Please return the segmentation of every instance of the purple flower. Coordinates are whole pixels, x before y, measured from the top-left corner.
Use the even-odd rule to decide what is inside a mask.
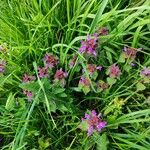
[[[68,75],[68,73],[61,70],[63,69],[61,68],[58,70],[57,70],[54,76],[55,79],[60,80],[61,80],[67,77]]]
[[[90,119],[90,115],[86,113],[85,112],[85,117],[83,118],[87,119]]]
[[[87,68],[88,71],[90,75],[91,77],[96,70],[102,71],[100,70],[102,70],[102,66],[97,66],[94,64],[89,64],[88,63]]]
[[[150,68],[144,67],[144,69],[142,69],[140,74],[141,74],[142,77],[146,77],[150,78]]]
[[[0,73],[3,73],[5,71],[6,63],[4,60],[0,60]]]
[[[87,35],[87,39],[85,41],[81,41],[81,46],[79,50],[80,53],[85,53],[91,55],[95,56],[93,57],[97,56],[96,49],[98,45],[97,41],[98,43],[98,39],[97,35],[92,35],[94,36]]]
[[[97,70],[101,71],[103,67],[101,66],[97,66],[96,68]]]
[[[92,75],[96,70],[96,65],[94,64],[88,64],[87,67],[87,69],[90,75]]]
[[[100,131],[105,127],[107,123],[104,121],[100,122],[97,126],[97,130]]]
[[[114,64],[110,66],[108,70],[108,75],[112,78],[119,78],[121,74],[121,70],[119,68],[116,64]]]
[[[24,74],[22,82],[23,81],[24,83],[28,82],[33,81],[35,80],[35,76],[31,76],[26,74]]]
[[[91,136],[92,135],[94,131],[94,127],[92,126],[91,125],[88,129],[88,136]]]
[[[38,74],[40,78],[48,77],[48,69],[49,68],[45,67],[40,68],[39,66],[38,70]]]
[[[44,59],[43,59],[46,65],[46,67],[51,68],[52,68],[56,66],[58,62],[56,57],[51,54],[48,53],[46,54],[45,55]]]
[[[91,113],[92,116],[96,116],[97,114],[95,110],[92,110]]]
[[[134,59],[135,58],[138,51],[142,49],[140,48],[138,49],[130,47],[124,47],[123,51],[125,56],[125,58],[130,58]]]
[[[107,123],[104,121],[102,119],[100,114],[96,114],[98,113],[94,110],[92,110],[90,114],[85,114],[85,116],[86,117],[82,118],[82,122],[87,122],[88,130],[88,134],[87,132],[88,136],[92,135],[94,131],[100,131],[105,127]]]
[[[137,65],[136,64],[131,62],[130,65],[131,66],[133,67]]]

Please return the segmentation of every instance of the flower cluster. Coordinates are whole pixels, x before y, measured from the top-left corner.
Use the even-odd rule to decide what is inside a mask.
[[[46,67],[38,67],[38,76],[41,78],[48,77],[48,68]]]
[[[115,64],[112,64],[108,69],[107,75],[108,74],[110,78],[119,78],[121,74],[121,70],[118,68],[120,67]]]
[[[38,74],[40,78],[48,77],[48,69],[54,68],[58,63],[57,57],[54,56],[54,55],[47,53],[46,53],[43,59],[44,63],[44,67],[38,67]]]
[[[89,64],[87,65],[87,69],[88,71],[90,76],[92,76],[96,70],[102,71],[100,70],[102,70],[102,66],[97,66],[94,64]]]
[[[31,102],[33,97],[33,93],[32,92],[27,90],[23,90],[23,95],[24,93],[27,97],[29,102]]]
[[[3,73],[5,70],[6,65],[6,61],[2,60],[0,60],[0,73]]]
[[[133,58],[134,59],[135,58],[138,51],[137,50],[137,49],[130,47],[124,47],[123,51],[124,51],[125,58]]]
[[[28,83],[35,80],[36,79],[35,76],[31,76],[31,75],[24,74],[22,81],[24,83]],[[24,93],[27,97],[29,102],[30,101],[31,102],[32,101],[33,93],[31,91],[24,89],[23,91],[23,95]]]
[[[94,110],[92,110],[90,114],[87,114],[87,112],[83,118],[82,117],[82,122],[85,122],[87,124],[88,130],[87,128],[88,132],[88,136],[92,135],[94,131],[99,132],[105,127],[107,123],[105,122],[107,121],[103,121],[101,117],[101,114],[96,114],[98,113]]]
[[[36,80],[35,79],[35,76],[31,76],[31,75],[24,74],[22,82],[23,81],[25,83],[32,81]]]
[[[65,86],[65,79],[68,75],[68,73],[63,71],[61,67],[58,71],[57,69],[56,72],[54,76],[54,82],[56,83],[60,83],[61,86]]]
[[[82,53],[84,53],[88,55],[96,57],[97,56],[96,49],[98,45],[98,38],[96,34],[95,34],[92,36],[88,35],[86,40],[85,41],[81,41],[81,47],[79,48],[79,52]]]
[[[68,75],[68,73],[67,72],[63,72],[61,67],[59,70],[57,70],[54,76],[55,79],[57,80],[61,80],[67,77]]]
[[[58,63],[58,62],[57,58],[53,55],[48,53],[44,55],[46,56],[43,58],[43,59],[46,66],[46,68],[51,68],[55,67]]]

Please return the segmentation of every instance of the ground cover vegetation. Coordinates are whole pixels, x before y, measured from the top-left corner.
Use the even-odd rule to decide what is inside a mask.
[[[150,0],[144,0],[74,0],[1,0],[0,3],[0,149],[5,150],[108,150],[150,150],[150,87]]]

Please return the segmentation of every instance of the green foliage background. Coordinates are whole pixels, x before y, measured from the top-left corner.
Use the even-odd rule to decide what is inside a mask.
[[[0,76],[0,137],[2,140],[0,143],[0,149],[5,150],[43,150],[47,149],[58,150],[106,150],[150,150],[150,126],[149,92],[150,86],[142,87],[137,84],[140,79],[139,73],[143,66],[150,66],[150,1],[148,0],[88,0],[0,0],[0,43],[6,42],[8,46],[5,53],[0,53],[0,58],[7,60],[7,66],[5,74]],[[102,36],[100,40],[99,55],[97,59],[92,61],[96,64],[101,64],[106,67],[118,61],[124,45],[128,45],[137,48],[144,49],[140,52],[136,62],[137,66],[128,72],[124,70],[128,70],[126,64],[121,64],[123,74],[120,80],[105,93],[93,93],[86,95],[74,91],[76,76],[75,76],[77,65],[69,71],[68,64],[70,59],[74,54],[78,55],[82,64],[82,68],[86,66],[85,60],[78,52],[80,45],[80,40],[85,39],[88,33],[93,34],[97,28],[106,26],[110,31],[108,36]],[[59,65],[70,72],[66,88],[53,87],[47,80],[42,80],[38,79],[36,83],[32,83],[28,85],[21,84],[22,80],[22,75],[27,72],[37,74],[37,65],[41,65],[43,55],[47,52],[51,52],[59,57]],[[91,110],[95,108],[103,113],[108,125],[102,134],[96,134],[90,138],[83,132],[79,129],[80,119],[84,114],[87,109]],[[35,97],[32,103],[28,103],[22,92],[23,87],[28,88],[35,93]]]

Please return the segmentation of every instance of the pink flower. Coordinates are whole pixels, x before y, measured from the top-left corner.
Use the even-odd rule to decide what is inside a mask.
[[[107,123],[106,122],[102,120],[101,115],[97,114],[95,110],[92,110],[90,114],[85,114],[85,116],[86,117],[82,118],[82,122],[87,122],[88,128],[88,136],[92,135],[94,131],[98,131],[97,132],[102,130],[106,125]]]
[[[38,74],[40,78],[48,77],[48,69],[49,68],[45,67],[40,68],[39,66],[38,70]]]
[[[4,60],[0,60],[0,73],[3,73],[5,71],[6,63]]]
[[[97,56],[96,49],[98,45],[97,41],[98,43],[98,39],[96,35],[93,36],[93,37],[89,35],[88,35],[86,40],[85,41],[81,41],[81,46],[79,50],[80,53],[85,53],[91,55],[95,56],[93,57]]]
[[[55,79],[60,80],[61,80],[67,77],[68,75],[68,73],[61,70],[63,69],[61,68],[58,70],[57,70],[54,76]]]
[[[35,80],[35,76],[31,76],[26,74],[24,74],[22,82],[23,81],[24,83],[28,82],[33,81]]]
[[[112,78],[119,78],[121,74],[121,70],[119,68],[116,64],[114,64],[110,66],[108,70],[108,75]]]
[[[44,59],[43,59],[46,65],[46,67],[51,68],[52,68],[57,65],[58,62],[56,57],[51,54],[48,53],[46,54],[45,55]]]

